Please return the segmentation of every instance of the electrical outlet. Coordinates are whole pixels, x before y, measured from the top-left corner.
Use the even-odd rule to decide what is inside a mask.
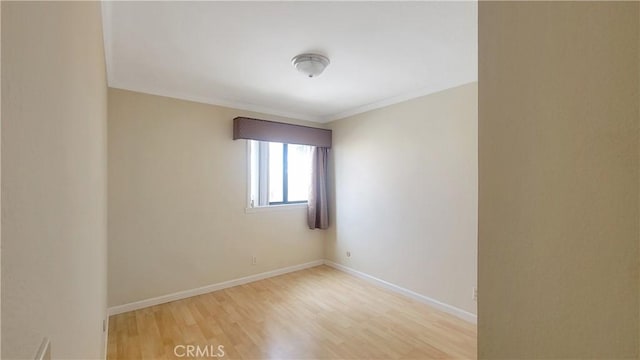
[[[474,287],[472,289],[472,300],[477,301],[478,298],[478,294],[477,289],[478,288]]]
[[[351,257],[351,253],[352,252],[348,251],[346,252],[346,256],[350,258]]]
[[[255,265],[257,262],[257,258],[256,256],[252,256],[252,265]]]

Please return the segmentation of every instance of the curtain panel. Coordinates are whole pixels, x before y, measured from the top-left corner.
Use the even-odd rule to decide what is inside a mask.
[[[322,147],[314,147],[312,155],[312,177],[308,203],[308,225],[310,229],[327,229],[329,225],[328,200],[327,189],[328,148]]]

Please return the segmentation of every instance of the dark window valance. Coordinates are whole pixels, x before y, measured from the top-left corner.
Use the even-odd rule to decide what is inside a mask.
[[[270,121],[243,117],[235,117],[233,127],[233,139],[246,139],[273,142],[316,146],[330,148],[332,141],[332,134],[331,130],[310,127]]]

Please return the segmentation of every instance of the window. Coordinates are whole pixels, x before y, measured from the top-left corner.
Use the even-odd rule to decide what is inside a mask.
[[[303,203],[307,203],[311,180],[312,162],[312,146],[249,140],[249,166],[250,172],[249,207],[255,207]]]

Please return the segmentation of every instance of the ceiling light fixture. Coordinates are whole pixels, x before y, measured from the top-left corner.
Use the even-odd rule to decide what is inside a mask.
[[[330,62],[328,58],[324,56],[317,54],[305,53],[307,54],[301,54],[294,57],[291,60],[294,67],[300,72],[311,78],[319,76],[329,64]]]

